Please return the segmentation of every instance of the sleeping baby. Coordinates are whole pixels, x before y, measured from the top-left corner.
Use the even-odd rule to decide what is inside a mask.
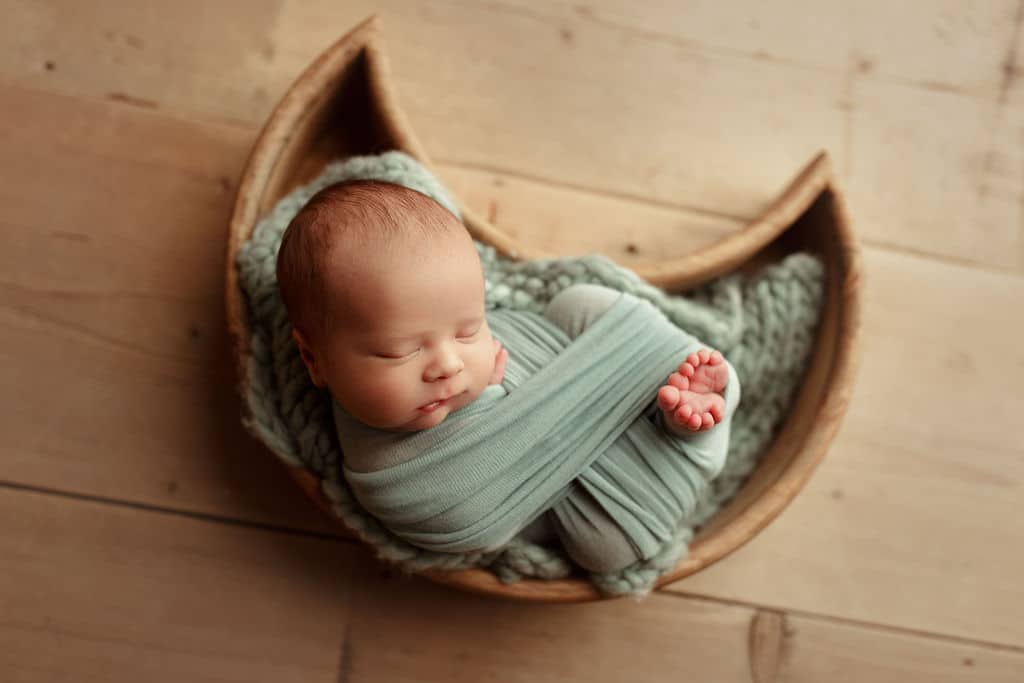
[[[344,181],[321,190],[295,215],[283,237],[277,261],[278,285],[293,328],[293,338],[314,385],[330,392],[347,479],[364,508],[414,545],[453,552],[489,551],[518,535],[537,543],[559,541],[574,562],[592,572],[613,572],[648,556],[725,461],[730,417],[740,399],[735,370],[722,356],[675,327],[654,307],[629,294],[594,284],[576,284],[559,292],[541,315],[520,311],[486,311],[483,269],[470,234],[455,216],[427,195],[395,184],[376,181]],[[609,361],[594,355],[620,334],[632,335],[620,345],[636,368],[600,379]],[[674,475],[686,494],[654,495],[650,503],[640,502],[643,476],[663,483]],[[575,349],[595,360],[587,369],[573,370],[567,352]],[[572,440],[557,430],[572,420],[582,424]],[[640,358],[646,335],[650,335],[650,353],[668,357]],[[603,425],[614,420],[629,422],[603,435]],[[635,406],[629,414],[614,412],[631,399]],[[521,392],[519,413],[505,415]],[[583,448],[578,464],[566,465]]]

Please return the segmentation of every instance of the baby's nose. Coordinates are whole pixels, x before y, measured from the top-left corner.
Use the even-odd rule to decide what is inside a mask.
[[[434,361],[427,371],[427,380],[432,381],[449,378],[460,373],[464,368],[464,363],[458,353],[451,347],[445,346],[440,349]]]

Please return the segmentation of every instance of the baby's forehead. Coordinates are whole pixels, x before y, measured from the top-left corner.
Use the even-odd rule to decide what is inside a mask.
[[[346,308],[365,309],[370,306],[377,315],[391,310],[408,308],[397,304],[406,303],[440,311],[460,308],[450,304],[466,299],[483,301],[484,283],[478,260],[474,262],[464,255],[443,252],[431,254],[421,253],[416,255],[397,259],[377,253],[369,253],[352,259],[354,267],[347,267],[335,260],[333,277],[327,278],[335,283],[329,288],[330,300],[336,305],[344,304]]]
[[[411,334],[467,324],[481,316],[485,301],[485,288],[478,258],[474,250],[471,254],[445,253],[421,254],[422,258],[403,258],[396,261],[376,255],[369,255],[353,270],[340,269],[327,303],[346,325],[387,334]]]

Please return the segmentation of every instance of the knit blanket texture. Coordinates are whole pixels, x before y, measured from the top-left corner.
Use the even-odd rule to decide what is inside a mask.
[[[781,424],[809,360],[824,297],[824,265],[817,255],[796,252],[750,276],[727,275],[682,295],[666,293],[598,253],[580,257],[523,261],[502,257],[491,246],[475,242],[485,274],[488,310],[508,308],[541,313],[554,296],[574,283],[596,283],[625,292],[652,304],[674,324],[726,355],[742,383],[742,401],[733,415],[727,459],[719,475],[702,492],[697,503],[652,556],[614,573],[587,575],[600,592],[609,595],[643,595],[684,556],[695,532],[736,493]],[[318,480],[336,515],[383,559],[412,574],[429,568],[455,570],[476,567],[490,570],[504,583],[526,578],[559,580],[575,570],[564,551],[514,537],[498,549],[470,552],[446,552],[416,547],[387,529],[359,504],[342,473],[344,454],[337,437],[330,394],[313,385],[291,336],[292,328],[276,284],[276,259],[282,235],[291,219],[318,189],[345,179],[374,179],[401,184],[429,195],[459,217],[460,213],[444,187],[422,165],[401,152],[355,157],[329,163],[316,178],[285,195],[256,225],[251,236],[239,246],[235,261],[248,311],[251,357],[248,363],[245,428],[287,464],[306,470]]]

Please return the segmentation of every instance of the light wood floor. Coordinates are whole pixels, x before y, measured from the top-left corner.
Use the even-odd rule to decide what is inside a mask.
[[[0,4],[0,320],[0,681],[351,681],[699,681],[1024,681],[1024,152],[1024,0],[787,0],[783,2],[348,0],[147,1],[3,0]],[[388,573],[317,514],[268,453],[242,430],[229,362],[222,293],[226,225],[236,181],[260,126],[288,84],[320,50],[374,11],[381,15],[400,101],[451,189],[500,226],[564,254],[595,247],[629,264],[657,251],[683,254],[753,216],[819,147],[834,155],[864,247],[867,278],[863,364],[850,412],[834,446],[803,492],[775,523],[732,557],[647,599],[552,607],[494,602]],[[566,227],[586,224],[587,243],[566,239]]]

